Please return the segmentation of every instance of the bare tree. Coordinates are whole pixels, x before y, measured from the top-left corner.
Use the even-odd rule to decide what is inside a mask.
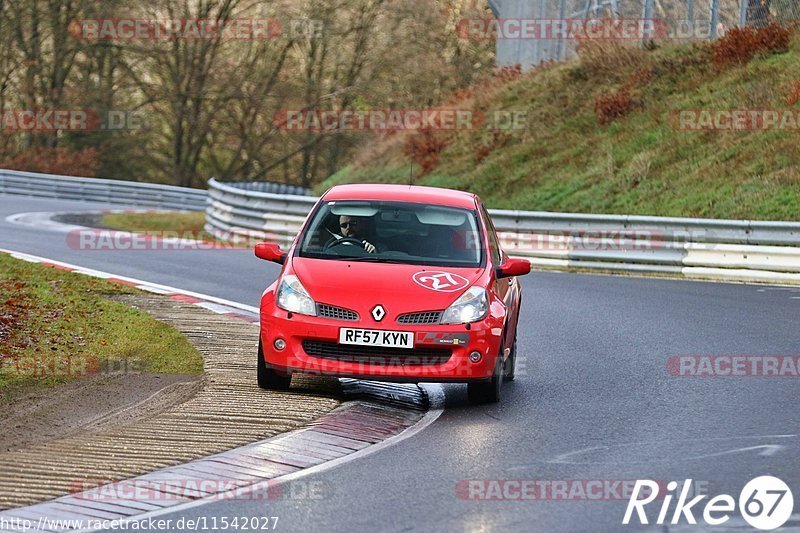
[[[147,0],[134,6],[121,0],[0,0],[0,109],[79,108],[141,110],[145,127],[136,131],[52,132],[0,135],[2,154],[33,147],[97,148],[105,176],[163,181],[188,186],[202,186],[211,174],[224,179],[287,179],[308,187],[338,170],[371,135],[352,132],[286,131],[273,121],[280,109],[346,110],[383,107],[421,107],[434,105],[451,90],[470,84],[475,74],[491,68],[491,44],[463,42],[454,35],[457,19],[485,8],[480,0],[433,0],[423,11],[416,0],[271,0]],[[219,27],[238,18],[281,18],[284,32],[274,38],[243,40],[172,35],[167,39],[92,40],[69,33],[85,17],[109,20],[128,18],[159,20],[213,20]],[[293,33],[297,21],[311,21],[311,33]]]
[[[26,109],[58,109],[63,107],[65,88],[77,55],[85,45],[82,41],[73,37],[70,32],[70,23],[81,17],[86,5],[86,0],[8,0],[8,7],[3,13],[8,15],[4,20],[13,36],[14,44],[21,56],[22,70],[19,91],[20,100]],[[59,138],[55,132],[26,135],[25,146],[39,145],[56,146]]]
[[[140,55],[136,69],[132,74],[150,107],[150,117],[153,121],[164,120],[165,126],[162,132],[154,128],[156,150],[149,154],[155,165],[166,170],[174,182],[183,186],[201,185],[203,181],[198,171],[213,128],[213,121],[222,110],[211,99],[218,88],[225,87],[226,80],[216,68],[221,51],[227,43],[223,38],[187,38],[176,33],[166,42],[156,40],[146,45],[128,46],[129,52]],[[181,0],[167,0],[162,7],[168,20],[212,20],[223,27],[231,18],[240,0],[200,0],[191,5]],[[151,19],[159,20],[160,11],[150,11]]]

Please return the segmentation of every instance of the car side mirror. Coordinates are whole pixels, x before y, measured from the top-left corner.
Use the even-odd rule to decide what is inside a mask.
[[[525,259],[513,258],[508,258],[501,266],[496,269],[496,275],[497,279],[505,278],[509,277],[527,275],[531,270],[531,265],[529,261]]]
[[[263,242],[255,245],[255,254],[258,258],[273,262],[280,264],[284,264],[288,255],[286,252],[282,252],[279,245],[277,243]]]

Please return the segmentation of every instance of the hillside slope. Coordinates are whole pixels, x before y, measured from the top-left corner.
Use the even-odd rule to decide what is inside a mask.
[[[480,194],[491,208],[700,217],[800,220],[800,129],[790,122],[772,129],[686,131],[677,120],[681,110],[774,110],[800,116],[800,39],[795,35],[771,35],[763,33],[729,35],[716,44],[662,45],[648,49],[593,43],[586,44],[579,60],[546,66],[522,75],[508,75],[482,84],[444,104],[443,108],[473,109],[491,116],[495,110],[526,111],[526,126],[520,130],[500,131],[482,128],[475,131],[401,132],[377,140],[363,152],[358,160],[317,186],[316,193],[343,182],[408,182],[411,145],[424,152],[416,158],[414,183],[470,190]],[[430,168],[423,174],[419,163],[427,163]],[[764,50],[749,58],[760,47]]]

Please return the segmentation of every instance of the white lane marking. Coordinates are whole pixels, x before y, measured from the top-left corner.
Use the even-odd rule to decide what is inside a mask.
[[[52,217],[59,215],[103,215],[109,213],[136,213],[140,214],[153,213],[172,213],[174,212],[185,213],[192,211],[181,211],[159,210],[123,209],[121,210],[96,210],[64,211],[26,212],[13,214],[6,217],[5,221],[14,224],[39,227],[53,231],[66,232],[76,230],[87,229],[86,226],[71,224],[52,220]]]
[[[194,305],[198,306],[219,314],[226,314],[231,312],[233,310],[228,306],[226,306],[214,303],[208,302],[201,302]]]
[[[154,287],[150,286],[142,285],[135,287],[142,290],[146,290],[153,293],[158,294],[166,295],[170,294],[170,291],[162,289],[158,289]]]
[[[610,464],[603,462],[598,463],[590,462],[576,462],[570,459],[573,457],[595,451],[637,446],[643,446],[660,445],[683,442],[687,443],[700,442],[710,442],[736,440],[796,438],[798,434],[781,434],[775,435],[734,436],[728,437],[714,437],[695,439],[686,439],[659,441],[632,442],[590,447],[558,455],[546,462],[556,464]],[[772,447],[785,448],[781,445],[760,445],[751,447],[745,449],[754,449],[766,447]],[[511,470],[526,468],[530,465],[523,465],[516,467],[512,467]],[[707,456],[697,456],[695,457],[684,457],[684,459],[698,459]],[[731,453],[744,450],[744,449],[733,450],[723,453]],[[657,461],[649,460],[648,462],[659,462]]]
[[[48,230],[67,233],[71,231],[87,229],[86,227],[52,220],[53,216],[61,214],[70,214],[67,212],[27,212],[25,213],[19,213],[7,216],[4,221],[14,224],[30,226],[36,227]],[[96,214],[94,211],[89,214]]]
[[[105,272],[47,258],[10,250],[0,248],[0,252],[7,253],[13,257],[31,262],[45,262],[64,267],[79,273],[96,277],[111,278],[117,279],[134,284],[146,290],[150,288],[166,292],[159,292],[162,294],[179,294],[219,304],[258,315],[259,311],[258,307],[248,305],[213,296],[137,279]]]
[[[110,211],[80,211],[78,212],[33,212],[19,213],[7,216],[5,220],[10,223],[29,226],[49,231],[68,233],[85,231],[100,232],[105,235],[120,238],[130,238],[146,232],[131,232],[123,230],[109,229],[78,225],[61,222],[52,218],[58,215],[103,215]],[[159,239],[164,249],[180,249],[179,247],[197,246],[201,249],[213,248],[215,244],[191,238],[173,237],[160,237]],[[121,210],[120,213],[170,213],[175,211]],[[180,213],[185,213],[190,211],[176,211]]]
[[[714,457],[731,454],[763,449],[764,450],[756,455],[763,456],[770,456],[774,455],[779,451],[786,448],[782,445],[774,445],[769,444],[765,445],[761,445],[739,448],[726,451],[689,457],[686,459],[698,459]]]
[[[319,474],[342,465],[380,451],[414,436],[435,422],[441,415],[444,409],[444,388],[439,384],[420,384],[427,394],[430,401],[430,408],[420,421],[400,433],[380,442],[339,458],[289,474],[277,477],[269,480],[270,484],[282,485],[312,475]],[[263,481],[249,486],[237,488],[225,493],[215,494],[211,496],[127,518],[119,518],[119,529],[127,529],[126,525],[144,520],[211,504],[222,501],[229,501],[249,488],[263,486]],[[102,529],[82,529],[75,533],[84,533],[102,531]],[[284,436],[297,432],[303,432],[302,428]]]

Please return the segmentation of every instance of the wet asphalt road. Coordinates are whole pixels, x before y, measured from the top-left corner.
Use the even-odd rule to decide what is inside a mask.
[[[445,411],[431,426],[409,439],[312,477],[324,487],[324,497],[255,501],[222,501],[159,517],[169,519],[205,517],[207,527],[213,517],[279,517],[277,531],[615,531],[651,528],[658,531],[703,531],[705,527],[688,525],[684,519],[678,526],[621,526],[626,502],[618,499],[556,501],[492,501],[469,499],[458,488],[473,480],[535,480],[547,483],[578,480],[602,480],[609,486],[618,481],[646,478],[664,481],[694,479],[714,495],[727,492],[736,498],[748,479],[769,473],[785,480],[800,499],[798,377],[754,377],[700,378],[670,376],[666,361],[673,355],[800,355],[800,289],[536,271],[522,279],[524,302],[520,321],[517,381],[505,385],[500,405],[467,406],[465,386],[445,385]],[[97,204],[0,196],[0,247],[256,305],[261,292],[278,272],[278,267],[256,260],[249,251],[199,251],[101,252],[70,249],[63,234],[7,223],[4,217],[18,212],[98,209]],[[748,530],[737,512],[718,532]],[[651,523],[657,517],[659,501],[647,507]],[[800,528],[800,515],[796,514],[785,527]],[[694,514],[702,522],[702,507]]]

